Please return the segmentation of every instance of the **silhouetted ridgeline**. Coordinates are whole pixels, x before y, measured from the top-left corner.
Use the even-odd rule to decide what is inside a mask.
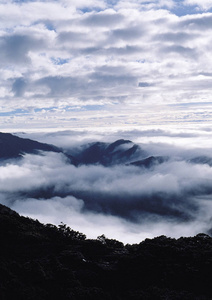
[[[0,236],[1,240],[0,255],[0,300],[21,299],[25,300],[78,299],[102,300],[107,299],[146,299],[192,299],[212,299],[212,237],[202,234],[188,238],[173,239],[163,236],[152,239],[147,239],[139,244],[125,246],[119,241],[108,239],[103,235],[94,240],[87,240],[85,235],[74,231],[63,224],[57,227],[49,224],[44,225],[37,221],[20,216],[15,212],[4,206],[0,205]]]

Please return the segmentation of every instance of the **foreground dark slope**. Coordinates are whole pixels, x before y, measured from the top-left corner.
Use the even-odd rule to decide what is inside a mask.
[[[170,239],[163,236],[152,239],[147,239],[139,244],[123,246],[120,242],[108,239],[102,236],[95,240],[86,240],[84,235],[71,230],[64,225],[57,227],[50,225],[44,225],[31,219],[20,216],[5,206],[0,205],[0,237],[1,241],[0,254],[0,300],[21,299],[25,300],[30,299],[38,300],[45,299],[134,299],[212,299],[211,281],[212,277],[212,238],[206,235],[200,234],[191,238]]]

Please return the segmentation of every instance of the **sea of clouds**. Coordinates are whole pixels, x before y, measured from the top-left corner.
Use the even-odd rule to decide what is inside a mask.
[[[23,214],[47,223],[52,223],[57,225],[64,222],[74,229],[82,232],[91,238],[95,238],[99,235],[104,234],[108,237],[117,239],[127,243],[138,242],[144,238],[157,236],[162,234],[173,237],[194,235],[200,232],[208,232],[212,228],[211,223],[212,203],[211,199],[212,187],[212,156],[210,147],[197,147],[195,140],[201,137],[196,131],[186,133],[158,130],[134,131],[134,138],[143,142],[138,144],[150,155],[160,155],[170,157],[167,161],[148,168],[122,164],[106,167],[98,164],[94,165],[83,165],[73,166],[63,153],[42,152],[38,155],[32,154],[26,154],[19,160],[2,161],[0,167],[0,202]],[[87,132],[81,132],[81,141],[77,133],[65,131],[55,133],[26,135],[50,142],[54,139],[57,146],[63,142],[63,148],[70,153],[91,141],[92,137],[88,138]],[[116,136],[120,136],[122,132],[117,132],[109,137],[105,134],[101,139],[114,141]],[[202,133],[205,132],[206,138],[210,133],[209,128],[203,128]],[[124,132],[122,136],[129,137],[133,132]],[[158,142],[159,135],[163,141],[166,137],[168,142]],[[147,140],[151,135],[152,141]]]

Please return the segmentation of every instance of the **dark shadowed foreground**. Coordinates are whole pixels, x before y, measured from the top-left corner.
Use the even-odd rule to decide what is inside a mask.
[[[31,300],[52,299],[99,299],[180,299],[202,299],[212,299],[212,289],[211,285],[212,273],[212,237],[202,234],[188,238],[173,239],[162,236],[152,239],[147,239],[139,244],[125,246],[119,241],[108,239],[103,235],[94,240],[87,240],[85,235],[72,230],[64,224],[57,227],[49,224],[44,225],[34,220],[20,216],[15,212],[4,206],[0,205],[0,237],[1,241],[0,254],[0,300],[18,299]]]

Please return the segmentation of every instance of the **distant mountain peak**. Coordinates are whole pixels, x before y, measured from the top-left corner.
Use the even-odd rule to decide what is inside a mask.
[[[107,151],[111,152],[116,148],[120,146],[120,145],[133,144],[132,141],[128,140],[120,139],[116,141],[108,145],[110,146],[107,147]]]
[[[82,150],[75,154],[75,157],[79,164],[98,164],[102,165],[107,166],[115,165],[123,163],[128,163],[139,158],[143,158],[146,157],[146,153],[140,147],[129,140],[120,139],[112,143],[97,142],[88,144]]]

